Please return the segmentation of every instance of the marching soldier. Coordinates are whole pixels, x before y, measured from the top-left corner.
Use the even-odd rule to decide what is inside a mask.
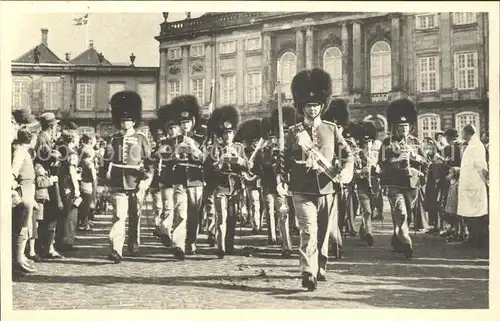
[[[203,174],[204,154],[200,149],[204,137],[196,132],[195,126],[199,126],[201,108],[198,103],[196,97],[188,95],[175,97],[171,104],[172,112],[180,127],[180,133],[176,138],[173,169],[174,209],[174,220],[179,219],[179,225],[174,229],[173,241],[176,245],[176,257],[182,258],[185,254],[196,254],[196,241],[198,236],[200,220],[203,186]]]
[[[234,142],[234,136],[239,124],[239,114],[237,110],[234,106],[224,106],[214,110],[210,118],[208,126],[208,133],[211,137],[212,134],[219,138],[209,147],[208,156],[205,163],[205,170],[210,178],[214,181],[215,188],[214,193],[214,198],[216,217],[216,232],[217,254],[218,258],[224,258],[225,253],[234,253],[234,241],[237,216],[240,195],[243,189],[242,182],[242,171],[249,171],[250,167],[245,157],[243,144]]]
[[[304,121],[290,128],[286,142],[285,155],[286,172],[290,173],[289,184],[281,183],[285,191],[288,184],[291,191],[300,231],[300,261],[302,273],[302,286],[311,291],[315,290],[317,286],[317,281],[325,281],[328,256],[328,245],[331,222],[337,221],[337,195],[339,191],[339,184],[351,181],[353,169],[352,152],[335,124],[321,119],[322,114],[326,108],[331,95],[332,85],[330,75],[323,70],[315,68],[303,70],[296,75],[292,81],[291,87],[295,105],[297,112],[304,115]],[[340,149],[346,150],[348,160],[342,169],[331,164]]]
[[[152,149],[152,153],[153,157],[151,159],[152,165],[154,169],[154,173],[152,181],[149,190],[152,196],[153,200],[153,212],[155,224],[155,229],[153,233],[154,236],[160,237],[160,227],[163,220],[162,218],[163,212],[163,205],[159,183],[159,162],[158,151],[162,143],[165,138],[163,127],[162,120],[156,118],[149,121],[149,130],[152,135],[153,141],[155,146]]]
[[[248,159],[253,165],[253,166],[250,170],[252,174],[249,174],[243,171],[244,183],[248,202],[250,206],[250,210],[252,229],[252,234],[258,234],[261,229],[261,210],[262,166],[261,158],[259,152],[259,140],[261,137],[261,119],[250,119],[241,124],[235,136],[235,141],[239,142],[245,145],[245,154]]]
[[[367,242],[368,246],[372,246],[374,242],[371,222],[373,205],[373,194],[372,183],[376,176],[378,159],[372,155],[372,145],[376,135],[376,129],[373,123],[369,122],[363,122],[361,125],[360,132],[357,138],[358,138],[360,145],[360,150],[359,154],[360,166],[355,169],[354,175],[354,179],[357,187],[358,197],[361,209],[362,221],[359,230],[359,234],[361,239]]]
[[[276,229],[275,216],[278,216],[278,227],[280,234],[282,250],[282,256],[285,258],[290,258],[292,254],[292,243],[290,234],[289,219],[288,195],[280,195],[277,190],[277,177],[281,174],[288,181],[288,174],[283,172],[282,163],[280,159],[279,143],[278,141],[279,135],[278,110],[274,109],[269,120],[269,143],[263,151],[264,164],[263,173],[263,182],[266,205],[266,210],[268,221],[268,244],[276,244]],[[282,111],[284,132],[286,134],[291,126],[296,125],[296,115],[294,107],[283,107]]]
[[[156,163],[158,175],[158,186],[160,191],[162,202],[162,209],[158,232],[163,243],[166,247],[170,247],[173,242],[173,230],[178,227],[174,225],[174,191],[173,187],[174,177],[173,173],[175,148],[180,130],[174,118],[172,105],[168,104],[162,106],[158,109],[157,116],[160,123],[163,124],[166,135],[164,139],[160,141],[156,153],[157,163]],[[182,245],[182,250],[174,250],[174,255],[179,259],[184,259],[184,248],[185,232],[184,232],[179,249]],[[177,247],[176,242],[173,248]]]
[[[417,138],[409,135],[410,127],[416,123],[417,112],[414,103],[407,99],[400,99],[390,103],[387,110],[387,118],[391,131],[390,136],[384,139],[379,155],[379,164],[381,168],[381,176],[382,184],[388,186],[388,197],[391,208],[393,223],[393,233],[391,244],[395,251],[401,252],[408,258],[412,257],[413,253],[412,242],[409,233],[408,220],[408,216],[414,208],[417,200],[421,180],[424,176],[425,168],[427,162],[424,157],[420,142]]]
[[[150,157],[150,145],[145,135],[135,130],[140,124],[142,113],[142,100],[136,92],[130,91],[122,91],[113,95],[110,102],[113,122],[115,127],[121,131],[114,135],[106,151],[105,159],[107,171],[106,176],[112,196],[111,198],[114,206],[113,222],[109,236],[110,240],[110,253],[108,258],[116,263],[120,263],[122,259],[122,252],[125,239],[125,220],[128,215],[128,248],[131,255],[135,256],[139,255],[140,237],[140,223],[141,209],[146,192],[149,187],[155,171],[150,163],[144,161]]]
[[[347,201],[348,195],[348,187],[346,183],[342,187],[341,192],[337,194],[338,200],[338,211],[339,215],[335,217],[337,221],[331,223],[330,233],[331,241],[331,255],[337,258],[342,258],[342,250],[343,242],[341,233],[347,220],[348,225],[346,229],[354,230],[353,225],[348,207]],[[323,120],[335,123],[340,133],[344,138],[347,144],[349,143],[350,131],[351,127],[349,121],[349,111],[348,106],[344,100],[340,99],[333,99],[329,104],[328,108],[322,116]],[[340,154],[338,159],[336,160],[337,165],[341,165],[342,161],[347,158],[347,155]]]

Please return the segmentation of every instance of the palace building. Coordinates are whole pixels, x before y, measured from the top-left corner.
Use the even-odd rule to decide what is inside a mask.
[[[180,94],[195,94],[208,114],[211,101],[214,108],[233,103],[240,109],[243,118],[266,116],[277,103],[275,92],[278,75],[281,82],[284,105],[292,104],[290,85],[294,75],[303,68],[321,67],[332,75],[334,96],[349,100],[352,120],[376,120],[382,136],[388,131],[385,111],[388,101],[401,97],[408,97],[416,103],[419,115],[418,137],[422,138],[451,127],[459,129],[471,122],[483,131],[488,131],[488,13],[433,13],[279,12],[253,12],[207,13],[197,18],[170,22],[165,11],[160,34],[156,37],[160,48],[159,77],[159,104],[163,104]]]
[[[76,122],[81,133],[98,133],[104,136],[112,134],[114,130],[111,120],[111,114],[108,102],[113,94],[122,90],[134,90],[140,93],[143,101],[143,116],[144,122],[140,130],[149,135],[147,120],[152,118],[156,115],[158,90],[157,86],[158,72],[158,67],[140,67],[134,65],[135,57],[132,53],[129,58],[131,63],[112,63],[107,60],[104,55],[96,50],[91,40],[87,49],[72,60],[68,53],[64,60],[60,59],[48,48],[48,29],[42,29],[41,38],[41,43],[12,62],[13,89],[12,94],[12,109],[31,107],[32,112],[36,117],[45,112],[53,112],[60,120]]]

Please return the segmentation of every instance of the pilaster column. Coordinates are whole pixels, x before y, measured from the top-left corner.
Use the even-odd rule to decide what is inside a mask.
[[[314,67],[313,66],[314,45],[314,28],[311,26],[306,28],[306,32],[305,51],[305,67],[309,69]]]
[[[182,94],[187,95],[185,94],[190,94],[191,88],[189,81],[190,83],[190,76],[191,72],[189,60],[189,56],[190,46],[188,45],[184,45],[186,46],[182,46],[182,69],[181,67],[182,72],[181,76],[182,82]]]
[[[341,35],[342,57],[342,81],[343,85],[342,92],[343,95],[349,95],[349,71],[350,67],[349,62],[350,57],[349,50],[349,35],[346,23],[343,23],[342,26]]]
[[[391,62],[392,84],[392,91],[399,91],[400,89],[401,70],[400,66],[401,56],[401,43],[400,45],[401,37],[400,20],[400,16],[396,14],[391,15],[391,41],[392,45],[391,52]]]
[[[236,104],[240,106],[244,105],[246,100],[245,97],[246,88],[245,87],[245,56],[244,39],[238,39],[236,44],[237,48],[236,65]]]
[[[297,72],[300,72],[305,67],[304,56],[304,31],[302,28],[298,28],[297,30],[296,28],[296,46],[297,66]]]
[[[159,105],[162,105],[167,103],[167,77],[168,73],[167,66],[167,49],[161,49],[160,52],[160,60],[159,64],[160,68],[159,73]]]
[[[272,63],[271,58],[272,54],[271,49],[271,35],[267,32],[262,35],[263,42],[262,45],[262,80],[263,78],[262,87],[262,93],[263,101],[266,102],[271,99],[271,95],[272,73],[271,75],[272,67]]]
[[[208,42],[205,46],[205,76],[204,80],[205,84],[204,83],[205,89],[205,101],[201,102],[199,102],[203,105],[208,102],[209,102],[210,98],[210,92],[212,84],[212,81],[215,77],[214,73],[213,58],[212,49],[213,51],[213,44]]]
[[[356,91],[360,91],[364,89],[364,61],[365,57],[362,50],[363,38],[362,29],[362,25],[361,21],[357,20],[353,22],[353,50],[352,54],[353,68],[353,89]]]

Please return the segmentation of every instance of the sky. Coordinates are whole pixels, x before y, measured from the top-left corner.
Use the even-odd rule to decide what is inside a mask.
[[[95,49],[100,52],[112,63],[129,63],[129,57],[132,52],[136,57],[135,66],[159,66],[159,43],[153,38],[160,34],[160,25],[164,20],[161,12],[155,13],[89,13],[88,40],[93,40]],[[85,13],[78,12],[72,13],[62,12],[64,13],[28,13],[19,16],[9,24],[11,37],[9,41],[11,60],[15,59],[34,47],[41,42],[41,28],[48,28],[48,46],[60,59],[64,60],[66,52],[70,52],[72,59],[86,49],[86,26],[77,26],[72,23],[74,18],[82,17]],[[169,13],[168,21],[183,20],[186,16],[184,12],[178,13]],[[204,13],[193,13],[190,17],[195,18]]]

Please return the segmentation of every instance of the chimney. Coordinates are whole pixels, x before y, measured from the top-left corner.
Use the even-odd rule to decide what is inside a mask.
[[[66,53],[65,54],[65,59],[66,61],[70,61],[71,57],[70,55],[72,55],[68,52]]]
[[[89,40],[89,48],[93,48],[94,46],[94,41],[93,40]]]
[[[41,30],[41,41],[44,45],[48,46],[48,29],[44,28],[42,29]]]

